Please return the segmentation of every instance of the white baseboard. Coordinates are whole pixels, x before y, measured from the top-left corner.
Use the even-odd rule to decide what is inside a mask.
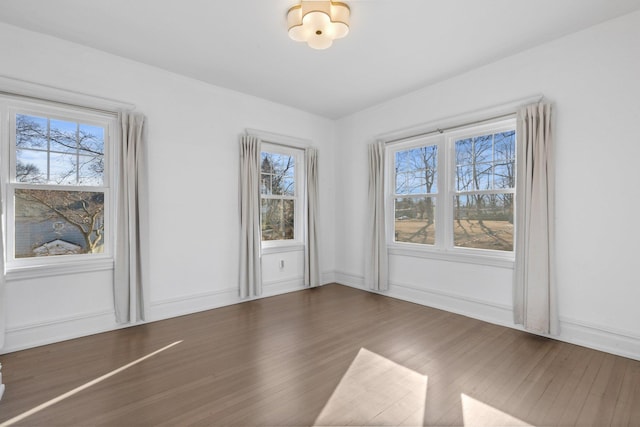
[[[7,353],[130,326],[116,324],[112,309],[103,312],[90,313],[20,326],[6,329],[5,344],[0,354]],[[455,294],[408,284],[391,283],[389,291],[379,294],[451,312],[492,323],[517,329],[522,329],[512,322],[511,307]],[[640,335],[627,331],[622,331],[561,316],[560,323],[561,335],[553,338],[574,344],[634,359],[640,360]],[[231,287],[216,291],[190,295],[152,302],[148,309],[148,321],[155,321],[221,307],[251,300],[239,298],[237,287]],[[321,279],[323,284],[336,283],[371,292],[366,285],[363,276],[340,271],[322,272]],[[264,283],[262,298],[305,289],[302,278],[297,278]]]
[[[513,322],[513,316],[511,307],[443,291],[416,287],[411,285],[395,283],[390,283],[390,290],[387,294],[392,297],[462,315],[484,321],[504,326],[512,326]]]
[[[6,329],[5,342],[1,354],[7,353],[85,336],[125,327],[126,326],[116,324],[113,310],[109,310],[93,313],[89,313],[57,319],[51,321],[39,322]]]
[[[260,297],[267,297],[304,289],[304,278],[302,277],[295,278],[277,281],[263,282],[263,295]]]
[[[151,302],[148,308],[147,317],[151,322],[194,313],[211,309],[233,304],[239,302],[238,287],[234,287],[215,291],[188,295],[156,301]]]
[[[640,336],[631,332],[618,330],[612,328],[595,325],[561,316],[560,321],[561,340],[574,344],[618,355],[637,360],[640,360]]]
[[[189,295],[152,302],[150,305],[148,315],[149,321],[156,321],[208,310],[239,303],[304,289],[303,278],[295,278],[279,281],[263,282],[263,294],[259,297],[240,299],[237,287],[228,288],[216,291]]]
[[[513,323],[512,307],[489,302],[439,290],[429,289],[413,285],[401,284],[391,282],[389,292],[375,292],[387,296],[426,306],[440,309],[484,321],[523,331],[522,327]],[[558,340],[633,359],[640,360],[640,335],[627,331],[622,331],[569,318],[560,317],[560,336],[549,337]],[[358,289],[374,292],[366,287],[364,276],[338,271],[334,275],[337,283]]]
[[[342,272],[336,273],[338,283],[410,302],[443,310],[504,326],[512,326],[512,313],[510,307],[464,296],[409,284],[391,283],[389,291],[385,292],[378,292],[368,289],[364,282],[364,277]]]
[[[336,273],[335,271],[331,271],[329,272],[325,272],[321,273],[320,278],[321,285],[329,284],[332,283],[336,282]]]
[[[22,325],[6,329],[5,342],[0,354],[3,354],[89,335],[132,326],[132,324],[121,325],[116,323],[113,309],[99,312],[88,313],[42,322]],[[244,299],[239,298],[237,286],[210,292],[188,295],[152,302],[147,309],[147,322],[151,322],[212,309],[247,301],[305,289],[302,276],[263,283],[263,295],[259,297]],[[322,283],[329,283],[334,281],[335,276],[333,272],[322,273]]]
[[[340,271],[336,271],[334,275],[335,277],[335,282],[340,284],[359,289],[364,290],[369,290],[365,285],[363,276],[356,275],[349,273]]]

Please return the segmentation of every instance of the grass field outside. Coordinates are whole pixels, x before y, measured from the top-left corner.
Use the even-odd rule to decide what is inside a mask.
[[[513,238],[514,226],[510,221],[490,220],[481,221],[477,220],[462,219],[454,221],[454,246],[460,247],[507,251],[513,251]],[[403,242],[434,245],[435,241],[435,224],[429,224],[426,219],[396,219],[395,224],[396,242]]]

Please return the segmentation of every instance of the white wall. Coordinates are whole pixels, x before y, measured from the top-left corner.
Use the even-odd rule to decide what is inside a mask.
[[[321,265],[324,281],[333,279],[334,217],[333,208],[335,123],[329,120],[264,100],[217,87],[58,39],[0,24],[0,75],[131,103],[147,116],[149,149],[149,264],[150,304],[149,317],[154,320],[237,302],[239,218],[238,211],[238,138],[246,127],[310,140],[319,149]],[[114,328],[110,270],[79,274],[8,281],[6,288],[7,330],[4,352]],[[302,288],[302,259],[300,251],[265,256],[265,295]],[[285,269],[274,268],[280,259],[285,259]]]
[[[150,149],[150,318],[157,319],[236,302],[238,221],[237,214],[238,135],[247,127],[313,140],[320,150],[322,264],[325,279],[359,287],[364,285],[364,225],[366,221],[366,146],[379,135],[500,104],[541,92],[555,104],[556,118],[558,283],[563,339],[640,359],[640,290],[633,266],[637,259],[640,227],[635,227],[635,214],[639,211],[636,169],[640,151],[638,124],[640,117],[640,54],[640,13],[634,13],[458,76],[335,122],[256,98],[209,85],[77,45],[0,24],[0,74],[133,103],[148,117]],[[7,289],[8,333],[5,351],[114,328],[110,290],[111,273],[105,271],[8,282]],[[511,269],[500,267],[393,256],[391,260],[391,295],[511,326]],[[297,251],[264,260],[268,294],[300,288],[302,272]],[[275,266],[285,256],[285,272]]]
[[[341,148],[336,165],[338,186],[337,205],[344,208],[337,220],[336,277],[339,282],[358,287],[365,287],[363,250],[367,192],[366,145],[382,134],[471,112],[541,93],[554,104],[556,116],[555,136],[557,169],[557,235],[559,303],[562,326],[561,339],[640,359],[640,289],[637,269],[640,232],[636,217],[640,209],[637,170],[640,157],[640,54],[640,13],[636,12],[458,76],[345,118],[338,122],[338,143]],[[502,324],[512,325],[511,269],[406,257],[390,256],[391,295]]]

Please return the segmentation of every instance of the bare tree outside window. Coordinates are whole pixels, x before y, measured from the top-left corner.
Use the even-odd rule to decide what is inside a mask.
[[[437,191],[437,146],[432,145],[396,152],[395,161],[395,241],[402,242],[429,244],[433,245],[435,241],[435,195]]]
[[[293,156],[276,153],[261,152],[261,225],[263,241],[276,240],[291,240],[295,238],[295,206],[296,202],[295,181],[295,161]]]
[[[513,229],[515,174],[515,130],[504,132],[478,136],[455,141],[456,165],[455,188],[457,193],[454,199],[454,246],[509,251],[513,251]]]
[[[94,192],[22,189],[16,189],[15,196],[16,228],[16,258],[39,256],[59,255],[63,253],[47,249],[47,243],[58,240],[76,245],[80,248],[63,254],[101,253],[104,241],[104,192]]]
[[[441,131],[439,135],[414,137],[409,140],[395,143],[387,149],[392,161],[386,166],[394,168],[387,173],[393,182],[389,186],[389,208],[393,207],[393,213],[387,226],[393,226],[394,243],[433,246],[424,252],[440,251],[454,253],[471,252],[461,248],[513,252],[514,242],[514,216],[516,189],[516,142],[515,119],[508,119]]]
[[[66,185],[86,185],[99,186],[103,185],[104,167],[104,128],[80,123],[26,115],[16,114],[16,181],[26,183]]]
[[[15,218],[15,258],[42,256],[99,253],[103,251],[105,231],[104,218],[105,203],[104,182],[104,127],[76,122],[16,113],[15,166],[14,214]],[[85,187],[95,187],[95,191],[87,191]],[[61,186],[70,188],[64,191]]]

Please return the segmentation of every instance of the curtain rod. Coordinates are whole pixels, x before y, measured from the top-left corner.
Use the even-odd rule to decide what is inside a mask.
[[[386,141],[385,140],[385,144],[391,144],[407,140],[431,135],[436,134],[442,134],[442,133],[466,127],[473,125],[480,124],[509,117],[513,117],[517,113],[511,113],[495,116],[480,120],[473,121],[460,124],[455,126],[451,126],[442,128],[437,128],[433,130],[404,137],[394,139]]]
[[[305,148],[300,146],[292,145],[283,143],[275,142],[268,140],[262,140],[261,138],[261,142],[268,143],[266,144],[277,146],[293,149],[300,150],[305,150]]]
[[[544,96],[540,94],[492,107],[458,116],[445,118],[438,121],[443,122],[455,123],[457,124],[444,127],[434,127],[434,122],[430,127],[428,123],[421,127],[429,130],[405,136],[393,138],[388,140],[383,137],[379,137],[378,141],[384,141],[384,145],[396,143],[416,138],[437,134],[441,134],[445,132],[492,121],[515,116],[517,111],[521,106],[541,102]],[[495,114],[494,116],[473,120],[468,120],[480,116],[483,111],[488,114]],[[463,123],[456,123],[456,117],[462,122]],[[403,131],[395,132],[396,135]]]

